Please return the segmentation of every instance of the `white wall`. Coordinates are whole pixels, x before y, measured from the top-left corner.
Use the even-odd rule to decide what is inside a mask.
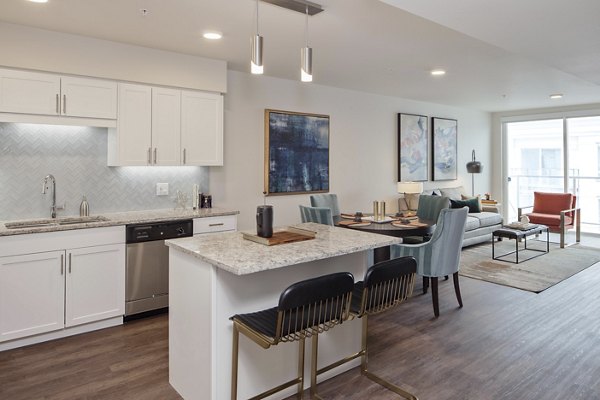
[[[56,32],[0,22],[0,65],[10,67],[31,69],[69,74],[92,76],[120,80],[189,88],[217,92],[227,92],[226,62],[222,61],[126,44],[76,35]]]
[[[476,193],[489,191],[491,178],[491,143],[490,139],[491,115],[485,112],[383,96],[293,81],[228,71],[228,92],[225,98],[225,163],[223,167],[210,167],[210,185],[214,205],[240,209],[239,226],[240,230],[254,230],[256,205],[263,204],[264,146],[264,108],[323,114],[330,115],[330,192],[338,194],[342,211],[370,211],[373,200],[386,200],[389,212],[397,210],[397,112],[458,119],[458,181],[426,182],[424,188],[463,186],[471,192],[471,179],[464,166],[471,158],[471,150],[476,149],[477,157],[484,165],[484,172],[476,176]],[[281,226],[300,222],[298,204],[310,205],[308,195],[269,196],[266,203],[274,205],[275,225]]]

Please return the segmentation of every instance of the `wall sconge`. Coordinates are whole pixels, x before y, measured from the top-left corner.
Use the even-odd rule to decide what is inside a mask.
[[[478,174],[482,172],[483,167],[481,163],[482,162],[476,161],[475,151],[473,148],[472,153],[472,161],[471,161],[466,164],[467,171],[472,174],[472,196],[475,196],[474,191],[474,174]]]

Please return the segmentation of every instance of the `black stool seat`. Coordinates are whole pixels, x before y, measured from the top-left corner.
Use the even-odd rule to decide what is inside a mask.
[[[271,338],[275,338],[276,332],[278,314],[277,307],[276,307],[252,313],[236,315],[230,319],[237,319],[248,327],[262,334]]]

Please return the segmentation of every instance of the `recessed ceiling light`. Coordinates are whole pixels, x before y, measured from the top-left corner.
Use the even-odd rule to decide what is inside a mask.
[[[548,97],[550,97],[550,99],[559,99],[563,98],[563,95],[561,94],[552,94]]]
[[[446,71],[442,69],[435,69],[430,71],[431,75],[436,76],[441,76],[446,74]]]
[[[39,3],[46,3],[49,1],[47,0],[29,0],[30,2]]]
[[[212,31],[208,31],[203,33],[203,37],[206,39],[213,40],[218,40],[222,38],[222,34],[220,32]]]

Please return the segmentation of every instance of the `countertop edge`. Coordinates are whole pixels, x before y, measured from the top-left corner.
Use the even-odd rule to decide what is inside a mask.
[[[100,215],[107,218],[107,221],[90,222],[86,223],[65,225],[54,225],[39,227],[15,229],[9,229],[5,227],[5,223],[14,222],[9,220],[5,221],[0,221],[0,237],[64,231],[105,227],[144,223],[183,220],[190,219],[216,217],[234,215],[238,215],[240,212],[236,210],[214,208],[210,209],[190,210],[171,210],[167,209],[147,210],[94,214],[90,216]],[[35,219],[19,220],[22,221],[35,221]]]

